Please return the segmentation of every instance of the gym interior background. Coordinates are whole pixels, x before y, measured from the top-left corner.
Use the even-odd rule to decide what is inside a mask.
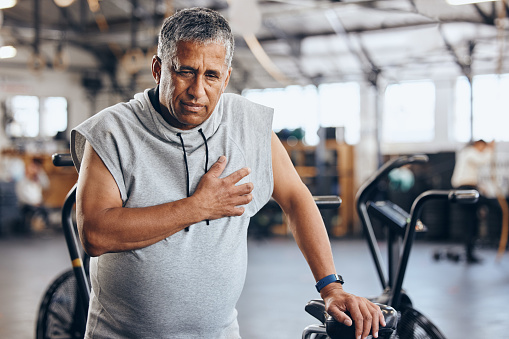
[[[362,247],[363,231],[355,210],[355,194],[363,182],[386,161],[400,155],[427,154],[430,162],[393,172],[381,189],[384,196],[409,211],[412,201],[422,192],[431,189],[450,189],[456,153],[472,140],[496,141],[494,160],[482,169],[480,180],[492,203],[481,224],[478,245],[490,255],[499,248],[504,214],[497,198],[509,196],[509,41],[509,6],[506,0],[453,5],[454,0],[172,0],[113,0],[109,1],[87,0],[0,1],[0,48],[0,246],[14,252],[0,252],[1,299],[0,306],[0,337],[16,314],[5,307],[14,303],[8,291],[11,255],[28,245],[33,249],[37,241],[63,241],[59,229],[59,212],[66,194],[78,177],[73,168],[55,168],[51,162],[51,153],[68,152],[69,130],[102,109],[118,102],[128,100],[135,93],[154,86],[150,71],[150,61],[155,52],[157,30],[165,17],[184,7],[202,6],[219,10],[231,23],[236,35],[236,47],[231,81],[227,90],[275,108],[274,126],[303,180],[315,195],[340,195],[343,202],[339,209],[323,213],[332,243],[350,241]],[[14,184],[24,176],[24,166],[33,159],[38,159],[49,179],[49,187],[44,192],[44,202],[49,212],[48,221],[34,220],[24,229]],[[438,247],[459,243],[463,235],[462,222],[456,207],[444,202],[430,202],[425,208],[422,218],[429,231],[418,236],[418,241]],[[292,239],[278,206],[269,204],[251,221],[250,236],[253,241],[267,243]],[[36,311],[21,311],[23,329],[36,315]],[[509,285],[507,258],[495,270],[505,270],[501,283]],[[44,276],[35,288],[39,296],[52,279]],[[46,247],[36,257],[48,264],[53,255],[45,260]],[[362,264],[372,271],[372,264],[368,257]],[[490,258],[481,265],[494,265]],[[23,271],[23,260],[16,269]],[[11,338],[25,338],[20,333]]]

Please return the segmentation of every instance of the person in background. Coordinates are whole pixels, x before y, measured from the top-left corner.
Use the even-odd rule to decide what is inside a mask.
[[[21,232],[29,232],[31,229],[31,225],[32,221],[35,216],[40,216],[47,227],[48,223],[48,211],[44,204],[43,193],[49,186],[49,180],[42,166],[42,162],[38,158],[33,158],[25,165],[25,173],[24,177],[16,182],[16,193],[20,207],[22,219],[22,223]]]
[[[483,140],[478,140],[468,145],[457,153],[455,166],[451,181],[453,187],[459,189],[477,189],[482,196],[483,193],[479,186],[479,177],[480,169],[484,166],[489,165],[492,160],[494,148],[494,141],[488,143]],[[480,204],[479,201],[475,206],[469,205],[461,205],[462,213],[464,213],[462,220],[465,221],[464,237],[466,254],[466,259],[468,263],[477,263],[481,261],[474,253],[475,243],[478,233],[479,223],[478,208]]]

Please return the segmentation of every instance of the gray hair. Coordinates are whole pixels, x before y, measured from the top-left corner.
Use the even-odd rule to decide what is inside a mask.
[[[171,61],[172,65],[176,64],[177,43],[181,41],[192,41],[204,44],[213,43],[219,43],[224,45],[226,53],[225,64],[230,68],[234,50],[234,38],[230,26],[224,17],[216,11],[205,8],[191,8],[181,10],[166,19],[163,23],[158,40],[158,56],[164,62]]]

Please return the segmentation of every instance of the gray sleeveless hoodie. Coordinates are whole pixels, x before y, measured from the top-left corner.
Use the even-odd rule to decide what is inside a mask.
[[[178,200],[192,194],[205,171],[222,155],[227,156],[227,165],[221,177],[226,176],[243,167],[251,167],[251,174],[239,183],[250,182],[254,184],[253,199],[242,216],[200,222],[153,245],[138,250],[105,254],[91,260],[90,270],[92,289],[86,338],[240,338],[235,306],[244,285],[247,262],[246,236],[249,220],[271,197],[273,186],[271,148],[272,109],[253,103],[238,95],[224,93],[211,117],[201,125],[191,130],[180,130],[169,125],[153,107],[147,90],[128,102],[115,105],[102,111],[75,128],[71,133],[71,153],[79,173],[85,141],[89,142],[103,161],[117,183],[124,207],[129,208],[150,206]]]

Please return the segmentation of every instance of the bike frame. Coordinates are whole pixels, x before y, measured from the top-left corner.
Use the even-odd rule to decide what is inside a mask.
[[[415,237],[416,227],[422,214],[422,208],[425,202],[432,200],[447,200],[451,202],[468,203],[475,203],[479,198],[479,193],[475,190],[431,190],[424,192],[417,197],[413,203],[403,234],[388,226],[387,248],[388,252],[388,280],[384,274],[382,257],[368,211],[368,207],[379,182],[387,176],[391,170],[405,165],[417,163],[427,163],[428,157],[424,155],[415,155],[399,157],[389,161],[371,176],[359,190],[356,199],[356,207],[364,229],[367,242],[382,286],[388,299],[382,301],[398,310],[400,305],[402,292],[402,286],[407,267],[412,245]]]

